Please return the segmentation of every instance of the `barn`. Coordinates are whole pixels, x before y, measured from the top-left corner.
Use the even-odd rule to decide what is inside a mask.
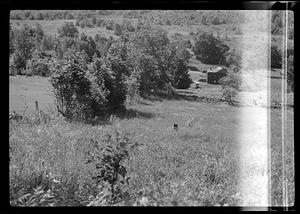
[[[219,66],[220,67],[217,67],[213,69],[208,69],[207,72],[207,83],[210,84],[219,84],[219,80],[223,77],[226,76],[227,72],[227,69],[224,68]]]

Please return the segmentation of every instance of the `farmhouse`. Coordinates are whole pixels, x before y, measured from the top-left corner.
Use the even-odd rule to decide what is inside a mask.
[[[212,69],[208,69],[207,72],[207,83],[210,84],[218,84],[220,79],[225,76],[226,76],[227,70],[224,68],[219,66],[219,67]]]

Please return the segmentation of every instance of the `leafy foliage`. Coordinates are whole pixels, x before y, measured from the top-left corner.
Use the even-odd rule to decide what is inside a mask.
[[[241,74],[230,71],[227,75],[228,76],[223,77],[220,81],[222,85],[222,95],[225,100],[230,103],[233,103],[237,94],[237,93],[240,89],[242,82],[242,80],[240,75]]]
[[[220,64],[223,60],[224,62],[225,54],[229,49],[229,47],[225,44],[218,38],[215,37],[211,34],[205,32],[203,33],[199,33],[195,35],[195,44],[193,48],[193,51],[198,59],[199,60],[204,63],[211,64]]]
[[[120,26],[117,22],[114,26],[114,34],[118,36],[121,36],[122,35],[122,31]]]
[[[104,85],[104,81],[101,75],[94,75],[93,71],[89,72],[85,61],[83,55],[73,50],[69,49],[65,54],[62,60],[58,62],[54,62],[53,70],[53,74],[50,81],[54,88],[54,92],[60,106],[61,110],[66,118],[73,119],[87,119],[101,113],[102,112],[102,108],[105,102],[106,95],[106,91]]]
[[[110,188],[108,189],[104,189],[104,195],[102,190],[98,196],[91,201],[88,206],[94,206],[114,204],[124,200],[128,199],[129,195],[128,191],[126,191],[126,185],[128,186],[128,182],[129,178],[127,175],[127,171],[126,166],[123,165],[124,160],[129,157],[129,152],[139,144],[134,144],[130,142],[128,138],[124,137],[117,131],[115,131],[115,136],[108,134],[105,137],[105,141],[104,146],[99,145],[97,140],[90,139],[92,140],[90,142],[93,149],[88,151],[86,164],[92,165],[95,170],[92,175],[92,179],[97,186],[101,186],[105,188],[105,185],[108,184]]]
[[[58,33],[59,37],[71,37],[73,38],[78,36],[78,30],[74,24],[72,23],[74,22],[66,22],[65,24],[58,29]]]
[[[13,60],[9,61],[11,62],[10,67],[14,70],[16,70],[16,73],[20,74],[26,67],[26,63],[29,58],[30,60],[33,51],[34,45],[33,38],[34,34],[34,30],[29,27],[30,26],[24,25],[24,27],[20,30],[18,30],[14,31],[14,39],[13,44],[14,48],[14,52],[11,58]]]

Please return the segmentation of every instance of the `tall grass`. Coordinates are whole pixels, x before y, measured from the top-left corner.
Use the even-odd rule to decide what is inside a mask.
[[[170,205],[199,205],[234,204],[237,200],[233,197],[236,193],[237,181],[236,177],[237,173],[236,157],[238,153],[231,148],[235,147],[232,142],[224,141],[224,139],[211,138],[196,128],[182,128],[177,132],[171,129],[158,133],[154,127],[157,118],[112,118],[110,125],[95,126],[79,123],[69,123],[60,118],[54,117],[50,122],[30,125],[23,123],[17,124],[10,137],[10,199],[13,201],[28,193],[34,194],[34,188],[42,187],[46,191],[52,188],[48,187],[53,179],[60,181],[55,186],[55,199],[52,206],[83,206],[93,201],[99,192],[93,182],[91,174],[94,169],[85,163],[87,152],[93,149],[90,145],[90,138],[98,141],[100,146],[104,144],[106,134],[113,134],[113,130],[117,129],[132,142],[137,142],[141,144],[124,162],[130,179],[127,188],[128,196],[127,205],[151,205],[155,206]],[[125,205],[123,200],[119,205]],[[30,205],[35,205],[32,201]]]

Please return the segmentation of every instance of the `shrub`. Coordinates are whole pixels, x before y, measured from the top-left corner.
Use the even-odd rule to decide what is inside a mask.
[[[83,56],[78,52],[70,49],[64,54],[63,61],[55,62],[52,70],[53,74],[50,81],[54,89],[54,93],[59,104],[63,116],[69,119],[80,119],[87,120],[95,116],[102,114],[105,106],[106,98],[108,92],[104,85],[103,71],[96,70],[92,67],[89,71]]]
[[[231,87],[229,88],[233,88],[237,90],[241,90],[240,89],[242,83],[242,79],[239,73],[235,73],[231,71],[232,72],[228,72],[228,74],[220,80],[221,85],[222,83],[222,88],[225,89]]]
[[[235,98],[237,94],[237,90],[235,88],[231,87],[227,87],[223,89],[222,94],[223,98],[228,102],[230,102],[234,101],[234,97]]]
[[[30,72],[33,75],[45,76],[47,77],[51,75],[51,73],[49,65],[45,60],[39,59],[30,59],[32,60],[28,60],[27,63],[26,70]]]
[[[115,131],[115,136],[108,134],[105,137],[105,143],[103,147],[95,140],[91,139],[90,143],[91,143],[93,149],[87,154],[87,159],[86,164],[93,166],[95,170],[92,175],[92,179],[96,186],[100,187],[102,191],[95,197],[92,198],[88,206],[96,206],[114,204],[128,199],[129,194],[125,187],[129,185],[128,181],[127,170],[123,164],[124,160],[128,158],[130,151],[138,144],[132,144],[129,139],[123,136],[117,131]]]
[[[193,48],[193,52],[194,52],[198,60],[199,60],[204,63],[211,64],[218,64],[222,61],[224,61],[225,54],[229,49],[229,47],[225,44],[218,38],[214,37],[212,34],[204,33],[198,33],[195,37],[195,43]]]

